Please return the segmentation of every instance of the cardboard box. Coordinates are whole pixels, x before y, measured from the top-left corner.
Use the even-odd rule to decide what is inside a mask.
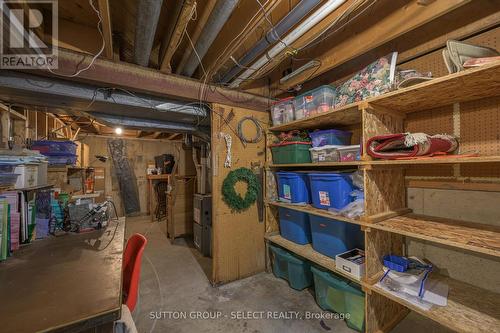
[[[352,250],[336,255],[335,261],[336,265],[336,268],[342,271],[347,274],[359,279],[364,276],[365,266],[365,254],[363,250],[357,248]]]

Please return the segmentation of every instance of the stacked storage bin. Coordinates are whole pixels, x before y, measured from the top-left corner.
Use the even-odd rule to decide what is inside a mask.
[[[277,246],[269,245],[270,250],[273,255],[273,272],[276,277],[287,280],[292,288],[298,290],[302,290],[312,285],[312,276],[310,263],[306,260],[300,258]]]
[[[41,140],[39,141],[35,141],[32,147],[32,150],[37,150],[42,154],[48,157],[49,165],[75,165],[77,160],[76,150],[77,146],[74,142],[70,141],[57,141]]]
[[[316,301],[323,310],[332,311],[341,314],[349,314],[346,318],[347,325],[351,328],[361,332],[364,331],[364,320],[365,316],[364,301],[364,294],[361,290],[360,286],[354,283],[316,267],[312,266],[311,269],[314,279]]]
[[[309,214],[302,212],[286,208],[280,207],[279,210],[279,215],[280,233],[282,237],[293,242],[297,244],[303,245],[311,243],[311,231],[309,221]]]
[[[295,204],[306,204],[310,203],[309,184],[309,179],[307,173],[301,172],[276,172],[278,191],[279,200],[285,202]]]

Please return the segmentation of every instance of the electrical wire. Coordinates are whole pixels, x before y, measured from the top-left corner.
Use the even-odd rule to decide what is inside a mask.
[[[256,143],[262,140],[264,130],[260,123],[259,123],[257,119],[251,116],[246,116],[241,119],[238,123],[237,132],[240,139],[246,143]],[[256,135],[252,138],[246,138],[243,132],[243,125],[246,121],[250,121],[251,122],[255,125],[256,129]]]
[[[89,65],[81,69],[76,71],[75,73],[70,75],[59,73],[54,72],[51,68],[47,67],[47,70],[53,74],[64,77],[71,77],[69,78],[75,77],[88,70],[93,65],[96,60],[104,51],[106,44],[103,31],[102,30],[102,23],[103,19],[101,14],[99,10],[94,6],[93,0],[89,0],[89,3],[92,8],[96,13],[99,19],[97,24],[97,28],[101,36],[102,40],[102,45],[98,53],[94,55]]]

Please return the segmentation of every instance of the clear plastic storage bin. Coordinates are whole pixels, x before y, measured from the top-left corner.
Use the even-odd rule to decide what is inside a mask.
[[[326,112],[330,111],[333,107],[335,99],[335,94],[336,96],[335,89],[332,87],[327,85],[323,85],[311,91],[313,97],[313,101],[316,108],[316,112],[317,114]]]
[[[294,120],[294,101],[293,97],[289,97],[281,100],[277,102],[273,105],[271,110],[273,125],[275,126],[283,124],[290,122]]]
[[[311,92],[306,93],[298,96],[294,99],[294,103],[295,117],[297,120],[301,119],[306,118],[315,114],[316,114],[316,107],[314,103],[314,98]]]
[[[311,157],[312,163],[329,162],[336,162],[340,161],[340,157],[339,152],[336,148],[340,146],[332,145],[329,145],[325,146],[311,148],[309,149]]]
[[[341,146],[337,148],[339,154],[339,158],[341,162],[349,162],[353,161],[360,160],[360,145],[352,145],[348,146]]]

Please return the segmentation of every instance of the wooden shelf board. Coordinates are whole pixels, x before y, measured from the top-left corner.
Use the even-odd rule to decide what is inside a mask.
[[[481,253],[490,255],[500,257],[500,227],[482,224],[449,219],[412,214],[398,216],[387,219],[383,221],[371,224],[370,227],[376,229],[399,234],[410,237],[424,240]]]
[[[276,244],[312,262],[317,264],[326,269],[344,277],[361,284],[361,281],[355,277],[351,276],[336,268],[334,259],[324,255],[317,252],[312,248],[311,244],[301,245],[295,243],[288,240],[284,238],[278,234],[269,234],[264,237],[270,242]]]
[[[476,287],[460,281],[431,272],[430,279],[438,279],[449,286],[448,303],[446,307],[433,306],[430,310],[425,311],[375,285],[369,285],[368,289],[378,293],[408,308],[449,328],[458,332],[483,333],[499,332],[500,322],[500,295],[490,291]]]
[[[282,125],[274,126],[269,129],[271,131],[288,131],[296,129],[312,129],[329,127],[334,126],[346,126],[361,123],[361,112],[359,108],[360,102],[355,102],[330,111],[287,123]]]
[[[500,61],[494,63],[476,68],[444,76],[406,88],[401,89],[369,99],[366,102],[393,110],[406,113],[435,108],[460,102],[465,102],[500,95]]]
[[[267,204],[278,207],[282,207],[297,211],[303,212],[314,215],[328,218],[350,223],[360,225],[369,226],[373,225],[371,223],[367,223],[360,220],[355,219],[351,219],[340,215],[336,215],[331,213],[326,210],[318,209],[310,205],[294,205],[280,202],[268,201]]]
[[[460,164],[483,163],[500,163],[500,156],[487,156],[465,157],[453,157],[451,156],[446,158],[440,157],[426,157],[417,159],[403,160],[377,160],[365,161],[343,162],[304,163],[296,164],[268,164],[267,167],[272,168],[293,168],[297,167],[316,168],[331,167],[376,166],[400,166],[411,165],[444,164]]]

